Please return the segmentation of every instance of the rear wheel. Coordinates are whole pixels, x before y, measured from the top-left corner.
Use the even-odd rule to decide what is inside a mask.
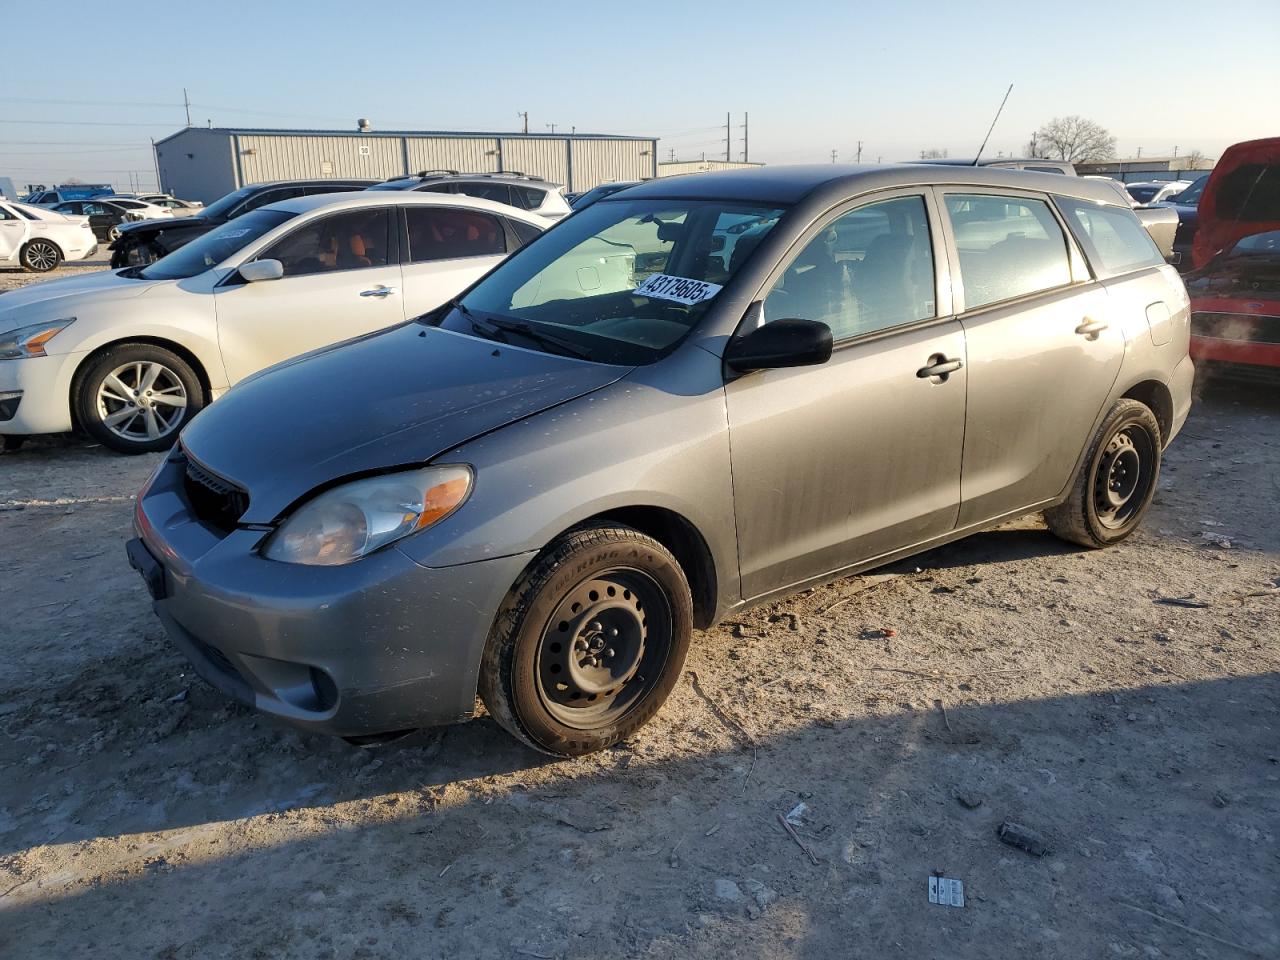
[[[203,405],[203,392],[199,378],[186,361],[170,350],[151,344],[124,344],[112,348],[95,360],[77,377],[73,392],[80,425],[93,437],[107,447],[124,453],[141,453],[170,449],[179,431]]]
[[[1062,539],[1088,547],[1099,548],[1123,541],[1137,529],[1154,496],[1160,470],[1162,435],[1158,422],[1150,409],[1135,399],[1121,399],[1113,406],[1092,441],[1084,463],[1070,494],[1063,503],[1043,512],[1050,530]]]
[[[56,268],[62,261],[62,252],[58,246],[51,241],[41,238],[36,238],[29,241],[23,248],[21,254],[22,265],[28,270],[34,272],[49,272]]]
[[[687,579],[675,558],[657,541],[627,526],[599,526],[570,531],[555,542],[512,589],[501,609],[483,655],[480,694],[494,719],[517,738],[536,749],[556,755],[575,756],[603,749],[629,736],[653,717],[679,678],[692,633],[692,601]]]
[[[119,239],[122,234],[118,225],[111,225],[107,232],[107,237],[108,241],[113,242]]]

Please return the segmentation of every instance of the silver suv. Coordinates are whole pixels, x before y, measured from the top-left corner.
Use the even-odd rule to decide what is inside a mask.
[[[491,200],[525,210],[553,221],[558,220],[572,212],[563,195],[561,185],[548,182],[537,176],[515,172],[464,174],[454,170],[432,170],[389,180],[369,188],[375,190],[406,190],[455,193]]]
[[[524,246],[453,301],[406,324],[297,359],[242,382],[194,420],[138,498],[130,561],[143,573],[168,632],[210,682],[263,711],[311,730],[365,738],[469,717],[478,690],[494,720],[534,748],[567,756],[602,748],[630,735],[656,713],[678,679],[694,632],[750,605],[934,547],[1028,513],[1042,512],[1052,533],[1091,549],[1121,542],[1138,527],[1155,491],[1163,452],[1189,415],[1192,383],[1186,290],[1127,205],[1108,185],[1073,177],[993,169],[908,166],[868,169],[824,165],[716,173],[646,182],[587,207]],[[342,384],[361,388],[328,403]]]

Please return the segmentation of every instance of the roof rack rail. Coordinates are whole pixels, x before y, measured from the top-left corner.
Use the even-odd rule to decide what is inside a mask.
[[[440,168],[420,171],[412,175],[416,177],[423,178],[434,176],[459,175],[459,170]]]
[[[504,170],[482,174],[478,176],[497,177],[505,177],[535,181],[545,182],[545,178],[535,175],[525,173],[520,171],[508,170]]]

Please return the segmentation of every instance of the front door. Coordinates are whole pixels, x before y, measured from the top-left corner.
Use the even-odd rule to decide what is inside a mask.
[[[409,248],[403,264],[404,308],[407,316],[412,317],[429,311],[453,298],[503,260],[507,254],[507,239],[504,225],[497,215],[463,207],[414,205],[404,207]]]
[[[937,214],[929,197],[908,192],[845,209],[821,221],[769,284],[761,309],[761,323],[789,316],[822,321],[832,328],[836,350],[825,365],[753,372],[726,385],[739,556],[745,599],[806,581],[948,532],[955,526],[959,501],[967,377],[965,337],[960,323],[949,317],[949,287],[941,261]]]
[[[26,237],[26,224],[17,214],[6,207],[0,205],[0,261],[12,260],[16,257]]]
[[[1068,238],[1047,198],[1030,194],[956,191],[941,196],[954,242],[958,280],[952,285],[963,299],[963,321],[969,356],[968,413],[964,444],[962,526],[984,522],[1056,497],[1066,486],[1120,368],[1126,341],[1114,307],[1101,285],[1091,280],[1079,251]]]
[[[230,384],[273,363],[329,344],[393,325],[405,319],[401,293],[401,275],[392,227],[392,208],[383,207],[330,214],[304,223],[257,256],[281,261],[285,276],[277,280],[248,283],[233,281],[219,286],[215,295],[219,341]]]

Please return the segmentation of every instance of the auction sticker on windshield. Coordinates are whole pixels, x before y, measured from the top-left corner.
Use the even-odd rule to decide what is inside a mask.
[[[721,285],[663,274],[653,274],[648,277],[635,289],[635,293],[652,298],[670,300],[688,305],[692,305],[712,298],[722,289]]]

